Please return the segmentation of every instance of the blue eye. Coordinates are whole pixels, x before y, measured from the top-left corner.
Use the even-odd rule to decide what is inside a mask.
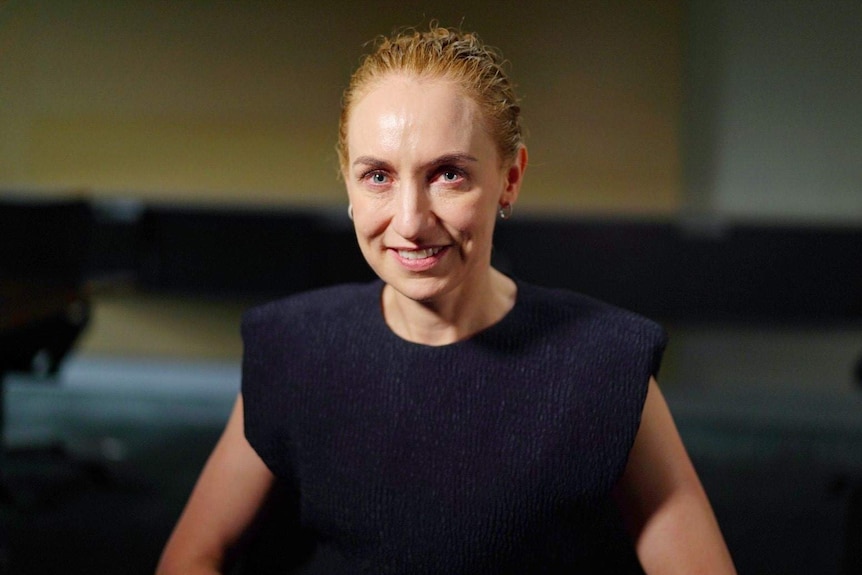
[[[368,180],[371,184],[376,185],[383,185],[388,183],[389,179],[388,175],[384,172],[378,171],[373,171],[363,175],[364,179]]]
[[[465,179],[465,175],[461,170],[454,168],[444,168],[437,172],[434,178],[437,181],[444,184],[460,184]]]

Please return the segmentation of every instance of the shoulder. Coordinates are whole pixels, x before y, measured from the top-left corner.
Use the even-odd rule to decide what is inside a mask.
[[[322,362],[333,361],[332,350],[346,348],[346,341],[360,340],[361,334],[368,333],[376,308],[372,303],[378,298],[381,287],[378,283],[372,282],[367,284],[343,284],[300,293],[251,308],[244,313],[241,326],[243,345],[243,395],[251,403],[261,390],[278,388],[285,380],[284,374],[298,375],[299,371],[320,368]]]
[[[662,326],[656,322],[639,314],[586,295],[566,289],[544,287],[518,281],[521,303],[532,316],[562,320],[594,333],[629,335],[640,337],[646,336],[662,340],[666,338],[666,333]]]
[[[365,283],[341,284],[296,294],[249,309],[243,314],[241,329],[246,357],[250,353],[278,353],[287,347],[295,354],[300,350],[310,351],[316,346],[330,347],[336,341],[355,336],[374,324],[374,314],[378,312],[381,286],[379,281]]]
[[[639,314],[586,295],[566,289],[542,287],[518,281],[519,301],[526,322],[543,333],[546,341],[566,348],[571,356],[582,352],[593,357],[611,358],[615,361],[643,363],[652,374],[657,373],[668,338],[666,331],[660,324]]]
[[[366,283],[341,284],[296,294],[251,308],[243,314],[241,327],[243,338],[247,340],[265,338],[268,334],[277,337],[300,332],[312,326],[333,325],[356,321],[360,315],[374,309],[374,303],[379,297],[381,287],[378,281]]]

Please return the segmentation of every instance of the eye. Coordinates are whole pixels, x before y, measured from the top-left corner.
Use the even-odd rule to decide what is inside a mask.
[[[459,169],[451,167],[446,167],[439,170],[434,177],[435,180],[441,183],[450,185],[459,184],[466,178],[465,173]]]
[[[366,173],[362,175],[361,179],[368,182],[373,185],[377,186],[389,184],[390,180],[389,176],[385,172],[378,170],[374,170]]]

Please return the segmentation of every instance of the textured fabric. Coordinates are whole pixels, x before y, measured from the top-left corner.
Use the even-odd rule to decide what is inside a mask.
[[[437,347],[406,342],[386,326],[380,309],[381,281],[368,284],[339,286],[298,295],[248,311],[243,320],[244,355],[243,376],[246,434],[254,449],[293,495],[300,525],[341,559],[343,566],[329,573],[477,574],[522,573],[623,573],[632,563],[631,543],[619,538],[607,507],[609,492],[622,473],[639,424],[649,377],[657,372],[666,340],[664,331],[652,321],[572,292],[542,288],[519,282],[516,305],[500,322],[465,341]]]

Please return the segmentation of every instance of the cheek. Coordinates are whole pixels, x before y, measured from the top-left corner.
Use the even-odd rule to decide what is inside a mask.
[[[483,204],[472,206],[468,209],[461,210],[459,214],[448,221],[452,229],[457,231],[462,240],[477,243],[490,241],[493,231],[495,223],[496,211]]]
[[[368,217],[360,213],[358,215],[354,207],[354,226],[357,236],[360,240],[367,239],[374,234],[375,227]]]
[[[353,208],[354,216],[353,223],[357,236],[360,241],[367,241],[373,239],[382,235],[386,228],[387,222],[380,209],[376,209],[367,203],[360,202],[359,204],[354,203]]]
[[[360,193],[351,189],[351,186],[347,185],[347,192],[348,200],[352,208],[353,215],[353,219],[352,223],[358,239],[361,240],[371,234],[376,226],[375,220],[379,211],[374,209],[372,203]]]

